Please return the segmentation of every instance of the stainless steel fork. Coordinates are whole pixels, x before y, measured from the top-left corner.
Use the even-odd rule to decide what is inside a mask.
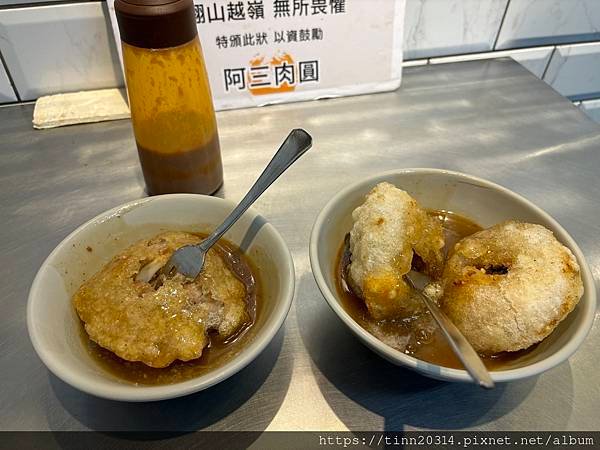
[[[312,138],[304,129],[294,129],[290,133],[260,176],[242,200],[223,222],[205,239],[201,243],[182,247],[175,251],[167,263],[161,270],[163,274],[171,274],[175,271],[189,278],[195,279],[200,273],[203,267],[206,253],[242,215],[269,186],[312,146]]]
[[[479,356],[468,341],[456,326],[450,320],[442,310],[437,306],[436,302],[432,299],[416,285],[410,275],[406,274],[404,278],[407,282],[421,298],[440,328],[451,348],[463,365],[475,383],[484,388],[491,389],[496,386],[483,362]]]

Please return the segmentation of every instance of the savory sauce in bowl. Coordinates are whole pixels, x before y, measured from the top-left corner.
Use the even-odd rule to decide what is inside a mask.
[[[208,336],[209,342],[198,359],[187,361],[176,360],[165,368],[153,368],[141,362],[122,359],[111,351],[100,346],[89,337],[81,322],[81,337],[85,347],[94,361],[105,371],[125,382],[142,385],[162,385],[182,382],[205,374],[216,368],[221,367],[236,356],[252,338],[256,331],[254,325],[263,312],[260,283],[257,277],[258,272],[253,266],[252,262],[233,244],[221,238],[214,247],[225,264],[235,276],[245,286],[245,297],[246,309],[249,319],[234,334],[224,338],[217,333],[209,332]],[[193,233],[203,238],[207,235]]]
[[[421,360],[442,366],[458,369],[464,368],[452,350],[428,312],[419,317],[412,317],[404,319],[389,319],[377,320],[371,317],[363,300],[354,294],[346,281],[347,266],[350,262],[350,254],[346,239],[340,246],[335,267],[336,288],[343,308],[357,323],[387,345]],[[452,212],[440,210],[432,210],[428,213],[441,222],[444,232],[445,242],[444,255],[461,239],[483,229],[470,219]],[[535,348],[534,345],[527,350],[490,356],[481,356],[488,370],[502,370],[503,366]]]

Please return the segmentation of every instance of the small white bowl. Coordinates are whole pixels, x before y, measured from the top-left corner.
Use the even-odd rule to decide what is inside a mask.
[[[383,343],[356,323],[340,304],[335,285],[334,272],[337,255],[346,233],[350,231],[352,224],[351,212],[363,202],[365,195],[378,183],[387,181],[408,192],[426,208],[449,210],[466,216],[485,228],[506,220],[517,220],[541,224],[551,230],[559,241],[571,249],[579,263],[585,291],[577,306],[551,335],[530,352],[510,363],[504,370],[490,372],[494,381],[502,382],[534,376],[552,368],[569,358],[584,340],[593,323],[596,305],[596,293],[592,275],[581,251],[569,234],[549,215],[526,199],[508,189],[482,179],[455,172],[433,169],[403,169],[384,173],[358,182],[344,189],[333,197],[321,211],[315,222],[310,239],[310,262],[315,279],[323,295],[331,308],[361,341],[381,356],[395,364],[409,368],[433,378],[449,381],[471,382],[471,378],[465,370],[452,369],[425,362],[394,349]]]
[[[225,235],[226,239],[242,248],[256,267],[262,290],[263,312],[253,327],[253,336],[239,354],[222,366],[202,376],[174,384],[155,386],[137,386],[118,379],[101,368],[90,356],[81,337],[80,322],[70,299],[82,282],[95,273],[116,254],[138,240],[150,237],[164,230],[211,232],[235,206],[234,202],[212,197],[189,194],[174,194],[148,198],[128,203],[101,214],[79,227],[58,245],[41,266],[30,289],[27,310],[27,322],[30,338],[37,353],[48,368],[63,381],[83,391],[103,398],[126,401],[153,401],[183,396],[209,387],[233,375],[254,360],[273,338],[285,320],[293,299],[295,279],[292,257],[280,234],[255,211],[248,210]]]

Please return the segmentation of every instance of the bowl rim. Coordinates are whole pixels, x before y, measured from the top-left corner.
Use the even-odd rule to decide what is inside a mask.
[[[329,219],[332,209],[353,191],[384,181],[394,175],[412,174],[449,176],[469,183],[499,191],[539,215],[561,234],[558,239],[573,252],[580,266],[582,280],[584,287],[585,306],[581,313],[584,317],[583,322],[568,342],[556,352],[542,360],[523,367],[500,371],[489,371],[494,382],[505,382],[535,376],[550,369],[567,360],[583,342],[591,329],[595,317],[596,301],[596,290],[591,272],[583,253],[572,237],[553,217],[524,197],[507,188],[482,178],[451,170],[431,168],[405,168],[381,172],[355,182],[338,191],[324,206],[316,218],[310,235],[309,258],[314,278],[323,296],[330,307],[343,322],[366,344],[388,360],[448,381],[473,382],[467,370],[449,368],[423,361],[392,348],[378,339],[363,328],[346,312],[337,299],[337,294],[332,293],[328,287],[319,264],[318,251],[318,241],[325,222]]]
[[[102,223],[122,213],[153,202],[170,202],[185,199],[194,199],[194,201],[225,204],[231,211],[238,204],[231,200],[197,194],[180,193],[160,195],[134,200],[114,207],[99,214],[80,225],[60,242],[45,259],[38,270],[29,291],[27,305],[27,327],[30,340],[38,356],[52,373],[66,383],[86,393],[105,399],[132,402],[156,401],[180,397],[208,388],[228,378],[241,370],[253,361],[270,343],[283,324],[288,314],[295,296],[295,270],[292,256],[289,248],[280,234],[274,226],[265,220],[263,225],[284,257],[284,265],[277,265],[282,272],[281,300],[273,312],[273,319],[266,322],[252,342],[237,355],[222,366],[200,376],[177,383],[162,385],[150,385],[116,384],[112,386],[101,386],[69,370],[67,365],[62,364],[60,356],[46,348],[42,337],[37,333],[35,323],[36,319],[35,314],[36,301],[41,298],[40,290],[42,281],[41,275],[57,256],[66,249],[83,230],[98,223]],[[260,217],[260,213],[250,207],[242,216]]]

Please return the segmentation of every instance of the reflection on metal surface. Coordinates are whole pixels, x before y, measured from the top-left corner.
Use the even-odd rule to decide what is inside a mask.
[[[147,405],[130,405],[100,400],[79,393],[49,375],[35,355],[25,333],[25,300],[30,283],[41,262],[61,239],[86,220],[111,207],[144,196],[144,187],[129,121],[110,122],[42,131],[31,130],[32,105],[0,108],[0,199],[4,224],[0,231],[1,255],[12,264],[1,265],[3,279],[11,279],[2,292],[0,361],[5,388],[0,390],[0,429],[110,429],[305,430],[391,430],[423,428],[474,428],[486,430],[535,429],[599,429],[600,419],[596,413],[600,395],[600,379],[594,375],[600,355],[600,328],[596,325],[579,351],[568,362],[535,379],[501,385],[489,393],[472,386],[437,382],[387,363],[360,344],[328,308],[311,275],[308,260],[308,239],[316,214],[337,191],[360,178],[400,167],[431,167],[453,169],[489,179],[522,194],[554,216],[580,244],[595,276],[600,275],[600,222],[598,218],[600,155],[600,129],[557,93],[511,60],[496,60],[406,68],[402,89],[393,93],[230,111],[218,114],[226,184],[218,195],[238,201],[257,177],[290,127],[304,127],[314,136],[314,148],[259,199],[254,207],[280,231],[293,253],[298,281],[295,303],[279,336],[263,356],[228,381],[195,396]]]

